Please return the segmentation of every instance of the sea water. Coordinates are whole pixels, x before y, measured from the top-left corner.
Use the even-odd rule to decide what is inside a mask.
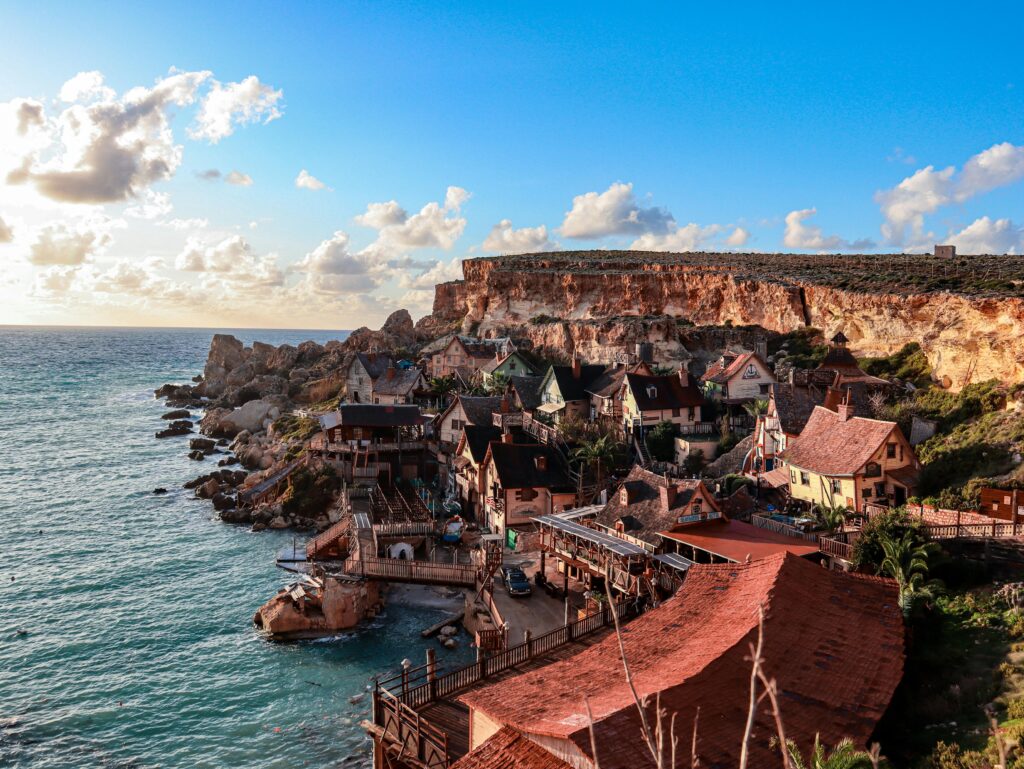
[[[275,553],[293,540],[290,532],[254,532],[218,521],[208,502],[197,500],[181,484],[213,468],[211,458],[202,463],[187,460],[187,437],[155,440],[166,406],[153,398],[153,389],[168,381],[186,382],[202,369],[212,332],[199,330],[0,328],[0,767],[340,767],[368,765],[370,746],[357,723],[367,716],[373,675],[395,670],[405,656],[420,664],[426,643],[435,646],[441,666],[453,667],[470,659],[465,643],[455,653],[420,638],[419,631],[444,615],[442,611],[394,605],[372,624],[330,639],[289,644],[269,643],[254,632],[251,616],[290,576],[273,566]],[[343,338],[343,332],[231,331],[248,344],[255,339],[273,344]],[[167,487],[168,495],[153,495],[153,487]]]

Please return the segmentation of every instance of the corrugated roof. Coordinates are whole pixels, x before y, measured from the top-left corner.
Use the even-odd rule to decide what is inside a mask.
[[[757,640],[759,607],[765,611],[763,656],[765,673],[777,683],[787,735],[805,755],[819,732],[827,744],[846,736],[863,746],[885,710],[902,675],[904,626],[892,581],[828,571],[808,561],[786,554],[747,564],[693,565],[678,595],[623,627],[622,642],[637,691],[674,715],[676,724],[691,725],[700,708],[697,751],[702,767],[734,767],[738,762],[750,693],[750,645]],[[611,636],[570,658],[461,696],[461,700],[497,723],[526,733],[571,741],[573,748],[592,755],[583,697],[587,698],[594,716],[597,759],[604,767],[646,767],[654,765],[642,742],[639,718],[631,692],[623,677],[618,638]],[[751,767],[777,766],[772,713],[765,702],[758,709],[749,748]]]
[[[610,534],[575,522],[559,516],[548,515],[537,518],[538,523],[549,526],[555,529],[597,545],[604,549],[621,556],[642,556],[646,554],[647,550],[628,541]]]
[[[854,416],[844,420],[836,413],[818,405],[814,410],[799,436],[793,440],[782,456],[788,464],[823,475],[852,475],[863,467],[897,427],[896,423]]]
[[[783,553],[789,553],[801,557],[819,553],[818,543],[780,534],[739,521],[721,518],[715,520],[684,526],[675,531],[660,532],[662,537],[684,543],[737,563],[760,559]]]

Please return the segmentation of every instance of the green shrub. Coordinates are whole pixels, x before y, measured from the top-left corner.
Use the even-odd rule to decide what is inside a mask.
[[[674,457],[674,439],[676,435],[676,427],[671,421],[661,421],[647,432],[645,441],[652,458],[658,461],[672,461]]]
[[[1007,717],[1013,720],[1024,719],[1024,699],[1017,699],[1009,702],[1007,706]]]
[[[535,325],[539,325],[559,322],[559,319],[550,315],[544,314],[540,314],[530,318],[529,323]]]
[[[921,521],[908,515],[902,507],[877,515],[865,523],[858,538],[854,544],[853,553],[853,562],[856,567],[877,573],[885,556],[881,544],[882,540],[886,538],[896,540],[901,539],[907,531],[913,533],[915,544],[924,544],[927,540]]]
[[[919,344],[910,342],[898,351],[888,356],[875,358],[866,358],[859,361],[861,369],[872,375],[885,378],[896,378],[913,382],[919,386],[927,385],[930,381],[931,367]]]
[[[326,510],[332,501],[335,493],[340,487],[340,482],[334,470],[327,465],[314,470],[304,467],[299,469],[292,474],[288,488],[282,498],[282,511],[288,515],[300,518],[314,518]]]

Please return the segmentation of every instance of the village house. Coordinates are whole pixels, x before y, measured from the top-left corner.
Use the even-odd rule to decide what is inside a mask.
[[[700,389],[692,383],[684,366],[677,373],[660,376],[626,372],[620,393],[623,429],[627,435],[642,435],[646,430],[663,421],[672,422],[680,433],[693,434],[705,429],[697,426],[701,421],[701,409],[704,399]],[[714,425],[708,423],[705,432],[714,432]]]
[[[789,381],[772,384],[766,412],[758,418],[754,432],[754,450],[747,471],[769,473],[776,467],[778,455],[785,451],[788,445],[799,436],[816,405],[835,411],[839,403],[845,401],[853,406],[854,414],[863,416],[867,406],[867,390],[862,382],[839,384],[839,374],[833,370],[791,370]],[[786,485],[786,473],[775,473],[778,481],[774,485]]]
[[[345,379],[345,390],[346,400],[351,403],[372,403],[372,392],[374,381],[393,365],[392,358],[388,354],[370,352],[368,353],[360,352],[355,354],[349,364]]]
[[[514,536],[508,533],[516,527],[529,526],[532,530],[535,518],[574,507],[576,503],[576,492],[556,450],[548,445],[510,443],[514,436],[506,434],[502,441],[490,442],[479,471],[482,475],[485,498],[481,523],[502,536],[510,546],[514,546]]]
[[[441,444],[448,444],[453,450],[461,438],[463,428],[468,425],[489,426],[493,424],[493,412],[508,411],[510,406],[507,399],[500,396],[473,396],[458,394],[435,419],[435,433]]]
[[[718,517],[721,511],[718,501],[702,480],[669,479],[637,465],[633,467],[594,520],[597,527],[617,534],[653,552],[661,552],[665,549],[661,534],[682,521],[695,521]]]
[[[533,376],[528,377],[520,376],[510,376],[509,381],[509,389],[508,394],[511,401],[511,407],[513,411],[519,411],[531,414],[542,404],[541,387],[544,378]]]
[[[789,490],[791,498],[812,505],[843,506],[854,511],[862,511],[866,502],[901,507],[914,492],[920,466],[912,448],[896,423],[854,416],[852,404],[844,401],[833,411],[822,406],[816,406],[799,436],[781,455],[789,475]]]
[[[587,390],[604,372],[607,367],[600,365],[583,365],[578,358],[574,357],[570,366],[551,365],[545,375],[540,389],[541,395],[541,402],[536,411],[551,418],[557,423],[569,420],[587,420],[590,412],[590,397]]]
[[[706,370],[701,379],[707,397],[731,405],[767,398],[770,386],[776,379],[771,369],[759,354],[752,352],[726,352]]]
[[[480,371],[483,366],[498,356],[503,358],[515,350],[515,346],[508,337],[489,339],[479,339],[458,335],[454,335],[445,346],[431,356],[429,369],[431,377],[442,377],[455,375],[457,369],[464,369],[460,373],[465,377],[467,371],[474,373]]]
[[[621,393],[626,374],[631,373],[651,376],[653,372],[647,362],[639,361],[631,364],[620,363],[609,366],[585,389],[590,398],[589,421],[600,423],[611,429],[620,430],[622,423],[622,406]]]
[[[857,360],[847,346],[849,340],[840,330],[831,338],[829,349],[817,368],[820,371],[832,371],[837,374],[833,386],[839,387],[854,383],[862,384],[870,390],[886,388],[891,386],[888,381],[868,374],[861,369]]]
[[[503,432],[500,428],[490,425],[466,425],[462,431],[462,435],[455,450],[453,463],[457,495],[465,514],[477,520],[481,519],[483,499],[486,495],[484,476],[479,469],[486,456],[489,445],[494,441],[501,441]]]
[[[506,379],[513,376],[526,377],[536,377],[540,375],[536,368],[518,350],[513,350],[504,355],[497,353],[486,363],[480,369],[482,383],[486,385],[490,382],[493,376],[498,375]]]
[[[858,748],[865,747],[903,675],[904,627],[892,581],[830,571],[784,552],[750,563],[692,565],[677,595],[629,623],[621,638],[611,634],[577,653],[526,673],[473,689],[457,698],[469,709],[469,754],[455,766],[553,767],[655,767],[655,762],[644,744],[635,695],[659,704],[685,732],[686,753],[690,753],[690,729],[697,728],[692,744],[696,762],[705,767],[737,767],[744,744],[752,768],[779,765],[774,713],[766,700],[757,703],[750,739],[745,741],[751,673],[750,648],[757,643],[763,615],[762,665],[767,678],[776,681],[786,736],[803,755],[809,755],[818,734],[832,742],[848,736]],[[633,690],[622,672],[622,656],[629,661]],[[503,762],[487,764],[477,760],[497,753]],[[806,663],[794,665],[794,653]],[[539,745],[549,758],[535,754]]]
[[[389,484],[401,479],[411,480],[417,478],[428,480],[433,476],[426,450],[425,430],[429,420],[416,405],[341,404],[337,410],[319,416],[321,433],[311,441],[309,450],[335,469],[346,483],[373,485],[378,483]]]
[[[387,367],[383,373],[374,380],[371,391],[372,403],[377,404],[408,404],[413,402],[415,396],[426,391],[427,386],[421,369],[413,367],[407,368],[397,368],[392,365]]]

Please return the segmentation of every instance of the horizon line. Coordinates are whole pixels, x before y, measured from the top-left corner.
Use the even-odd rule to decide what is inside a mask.
[[[348,333],[352,333],[353,329],[343,329],[332,327],[308,327],[302,328],[262,326],[181,326],[159,325],[147,326],[143,325],[93,324],[24,324],[0,323],[0,329],[94,329],[157,330],[240,331],[294,331],[299,332],[306,331]]]

